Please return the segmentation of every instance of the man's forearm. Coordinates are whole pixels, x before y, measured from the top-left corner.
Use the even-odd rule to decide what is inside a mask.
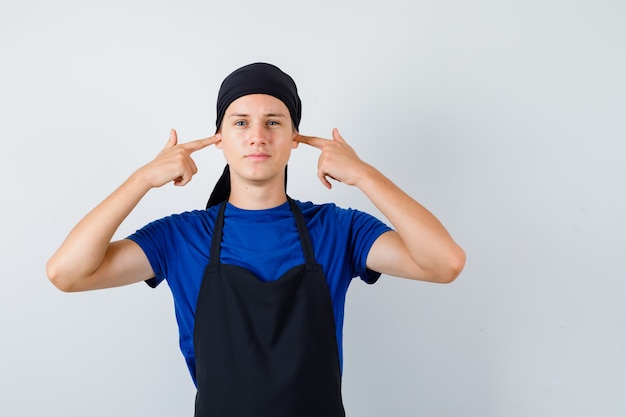
[[[465,261],[464,251],[456,244],[440,221],[433,214],[398,187],[394,183],[372,166],[365,164],[355,185],[363,192],[391,223],[402,239],[411,257],[415,263],[425,270],[446,275],[451,274],[455,276],[462,268]]]
[[[101,265],[112,237],[124,220],[136,206],[143,197],[151,188],[139,172],[135,172],[126,181],[82,219],[72,230],[56,252],[47,263],[47,273],[51,281],[60,287],[66,287],[72,282],[80,279],[93,273]]]

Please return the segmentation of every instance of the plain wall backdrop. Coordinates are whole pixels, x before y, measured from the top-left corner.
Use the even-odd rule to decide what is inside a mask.
[[[172,299],[166,284],[153,291],[143,284],[98,292],[66,294],[54,289],[45,276],[45,263],[77,221],[164,146],[171,128],[176,128],[182,142],[213,134],[216,93],[223,78],[235,68],[256,61],[273,62],[295,78],[303,101],[302,134],[328,137],[336,126],[356,152],[432,211],[467,252],[467,266],[453,285],[428,284],[384,276],[374,287],[355,280],[347,296],[345,335],[344,401],[349,417],[476,416],[485,417],[626,416],[626,162],[626,4],[622,1],[496,0],[282,1],[27,1],[3,0],[0,6],[0,167],[2,180],[0,230],[0,416],[192,416],[195,391],[178,346]],[[120,239],[152,220],[176,212],[203,207],[224,162],[220,151],[212,147],[195,154],[199,172],[187,187],[165,186],[149,193],[118,231]],[[317,150],[300,145],[290,162],[290,196],[321,203],[329,201],[381,215],[358,190],[338,183],[328,192],[316,177]]]

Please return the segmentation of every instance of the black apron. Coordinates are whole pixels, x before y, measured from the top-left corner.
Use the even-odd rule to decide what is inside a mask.
[[[298,230],[306,264],[293,267],[276,281],[262,282],[250,271],[242,267],[219,263],[226,202],[220,208],[213,233],[209,264],[205,270],[196,308],[194,336],[197,388],[195,417],[345,417],[341,396],[341,379],[332,305],[328,286],[321,265],[317,264],[303,215],[295,202],[288,197]]]

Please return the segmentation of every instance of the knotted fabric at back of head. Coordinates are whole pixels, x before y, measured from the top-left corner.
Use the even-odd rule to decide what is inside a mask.
[[[277,67],[267,63],[254,63],[239,68],[226,77],[222,83],[218,94],[217,105],[216,131],[220,130],[226,110],[231,103],[242,96],[253,94],[266,94],[277,98],[283,102],[288,109],[295,128],[299,129],[302,107],[295,82],[292,78]],[[227,200],[230,194],[230,174],[229,167],[227,164],[223,173],[214,188],[207,203],[207,208]],[[285,189],[287,182],[287,172],[285,168]]]

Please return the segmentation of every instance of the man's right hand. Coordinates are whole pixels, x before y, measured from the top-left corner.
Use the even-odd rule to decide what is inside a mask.
[[[210,137],[179,144],[176,131],[172,129],[168,140],[165,146],[154,160],[139,169],[141,176],[147,180],[151,186],[155,188],[160,187],[172,181],[177,186],[182,186],[187,184],[197,172],[197,167],[194,161],[191,157],[191,154],[208,146],[215,144],[221,140],[221,134],[218,133]]]

